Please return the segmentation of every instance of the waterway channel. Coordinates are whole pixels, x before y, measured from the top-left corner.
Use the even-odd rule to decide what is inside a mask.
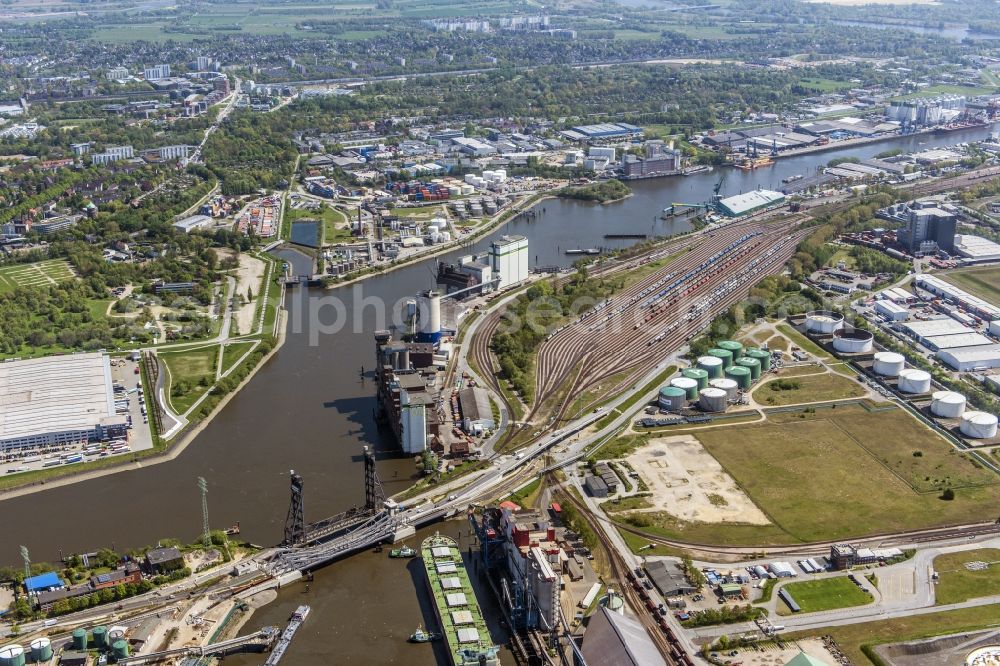
[[[209,482],[209,510],[212,526],[225,527],[240,521],[245,539],[268,546],[280,540],[288,499],[288,471],[293,468],[304,476],[306,520],[316,520],[363,502],[361,446],[369,443],[380,453],[379,471],[389,494],[403,490],[416,476],[412,461],[391,456],[391,441],[377,430],[373,417],[374,384],[359,372],[362,365],[371,368],[376,311],[367,307],[358,322],[311,345],[309,332],[291,330],[282,349],[174,461],[0,501],[0,523],[5,527],[0,562],[19,563],[18,544],[27,545],[35,561],[54,560],[61,553],[82,552],[110,544],[121,550],[150,544],[165,536],[194,541],[202,527],[198,475]],[[365,553],[332,565],[318,573],[309,593],[295,585],[252,619],[253,626],[283,621],[298,603],[311,603],[315,609],[287,655],[291,663],[326,664],[335,653],[338,663],[434,663],[433,651],[405,644],[405,637],[429,617],[420,610],[427,603],[418,569],[380,555]],[[606,233],[677,233],[687,229],[686,223],[659,221],[660,210],[671,203],[707,201],[719,176],[719,171],[691,176],[632,182],[634,195],[621,202],[604,206],[565,200],[542,201],[535,216],[515,219],[495,232],[523,234],[529,238],[531,265],[569,265],[574,257],[562,254],[563,249],[612,245],[603,238]],[[851,155],[865,158],[891,147],[912,150],[986,138],[990,130],[980,129],[940,136],[919,136],[778,160],[775,166],[751,172],[730,170],[723,194],[729,195],[759,187],[780,189],[782,177],[812,173],[833,158]],[[313,291],[314,296],[337,296],[351,304],[353,291],[394,304],[433,284],[434,264],[429,260],[331,292]],[[294,321],[305,291],[294,287],[288,294],[290,321]],[[309,272],[301,254],[283,251],[296,273]],[[463,521],[438,527],[451,534],[470,531]],[[260,663],[248,657],[234,659],[238,664]],[[457,250],[442,258],[446,260],[470,250]],[[472,249],[485,248],[486,238]]]

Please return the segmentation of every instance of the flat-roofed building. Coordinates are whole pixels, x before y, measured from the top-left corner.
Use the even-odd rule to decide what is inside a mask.
[[[0,451],[6,451],[119,437],[126,434],[127,418],[116,414],[109,359],[102,353],[81,353],[0,363]]]

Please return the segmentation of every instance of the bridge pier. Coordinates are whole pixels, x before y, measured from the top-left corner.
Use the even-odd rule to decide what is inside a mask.
[[[393,534],[393,543],[395,543],[415,535],[416,531],[412,525],[403,525],[396,530]]]

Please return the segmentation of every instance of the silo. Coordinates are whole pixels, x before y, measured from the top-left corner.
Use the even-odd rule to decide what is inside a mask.
[[[735,380],[731,378],[722,378],[710,381],[710,388],[716,388],[722,390],[726,393],[727,399],[731,401],[737,398],[739,387],[739,383]]]
[[[687,398],[685,390],[674,386],[666,386],[660,389],[658,397],[658,404],[661,409],[665,409],[669,411],[678,411],[682,409],[686,406]]]
[[[750,358],[756,359],[759,362],[761,371],[766,372],[770,370],[771,364],[771,355],[769,352],[756,348],[751,348],[746,350],[744,356]]]
[[[99,649],[104,649],[109,645],[107,637],[107,627],[103,626],[97,626],[93,628],[92,633],[95,646]]]
[[[726,370],[726,377],[736,382],[739,388],[745,391],[749,389],[752,383],[752,374],[750,369],[741,365],[736,365]]]
[[[698,358],[698,367],[706,372],[709,378],[717,378],[722,377],[724,365],[722,358],[706,355]]]
[[[900,372],[897,388],[902,392],[910,394],[919,394],[926,393],[930,390],[931,382],[931,375],[925,371],[917,369],[905,369]]]
[[[128,643],[124,640],[117,640],[112,645],[112,652],[115,659],[118,660],[123,659],[129,656],[129,650]]]
[[[873,347],[873,334],[867,330],[853,328],[855,329],[842,329],[834,333],[833,342],[833,346],[836,351],[842,353],[868,353],[872,351]]]
[[[745,347],[739,342],[731,340],[725,340],[718,343],[717,347],[726,351],[730,351],[734,360],[741,358]]]
[[[758,359],[747,356],[743,356],[745,357],[738,359],[736,363],[738,367],[744,367],[750,370],[752,380],[755,381],[759,379],[761,372],[761,363]]]
[[[697,399],[699,390],[697,380],[685,377],[678,377],[671,380],[670,384],[674,387],[679,388],[685,391],[688,400],[693,400]]]
[[[965,410],[966,404],[966,399],[962,394],[952,391],[939,391],[934,393],[932,397],[931,410],[934,415],[943,418],[957,418],[961,417]]]
[[[874,364],[873,369],[876,374],[888,377],[897,377],[904,368],[905,362],[904,357],[900,354],[893,352],[877,352],[874,357]]]
[[[46,662],[52,659],[53,652],[49,638],[35,638],[30,644],[31,655],[34,662]]]
[[[722,360],[724,369],[727,369],[732,366],[733,360],[733,355],[731,351],[719,348],[716,348],[709,350],[708,355],[716,357]]]
[[[698,388],[699,390],[707,386],[709,375],[707,371],[701,368],[685,368],[682,372],[682,376],[693,379],[697,382]]]
[[[126,628],[118,626],[110,628],[108,632],[108,640],[111,645],[118,640],[122,640],[125,638]]]
[[[839,313],[826,310],[817,310],[806,313],[806,330],[809,332],[829,335],[842,328],[844,323],[844,317]]]
[[[419,327],[415,337],[417,342],[430,343],[439,343],[441,335],[441,293],[432,289],[418,295],[417,303],[418,307]]]
[[[997,436],[998,428],[998,420],[997,416],[985,412],[975,411],[968,411],[963,414],[960,429],[963,435],[972,439],[990,439]]]
[[[727,396],[726,391],[718,388],[710,387],[702,390],[700,393],[699,405],[702,410],[708,412],[725,412],[727,401]]]
[[[25,653],[23,647],[17,644],[9,644],[0,649],[0,666],[24,666],[25,662]]]
[[[88,637],[86,629],[82,628],[77,628],[72,633],[72,641],[73,649],[79,651],[86,651],[88,644]]]

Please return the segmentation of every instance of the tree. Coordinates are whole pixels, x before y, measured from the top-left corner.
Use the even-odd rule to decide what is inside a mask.
[[[952,488],[947,488],[941,493],[940,499],[947,501],[952,501],[955,497],[955,493]]]
[[[252,287],[248,287],[247,294],[247,301],[252,303],[253,299],[253,294]]]

